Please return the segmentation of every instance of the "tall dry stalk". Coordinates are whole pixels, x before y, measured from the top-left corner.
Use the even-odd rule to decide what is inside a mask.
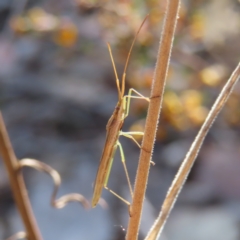
[[[172,0],[167,2],[167,7],[163,27],[159,48],[154,76],[152,86],[150,97],[150,101],[148,111],[146,122],[145,131],[143,139],[139,162],[136,178],[134,191],[133,202],[130,208],[130,212],[131,214],[129,222],[128,227],[126,238],[128,240],[134,240],[138,239],[138,235],[144,198],[147,184],[150,165],[152,154],[160,113],[165,85],[173,41],[175,31],[179,8],[180,0]]]
[[[160,213],[148,235],[144,240],[156,240],[160,235],[162,231],[168,217],[182,188],[187,178],[197,156],[203,142],[208,132],[219,113],[222,109],[230,95],[232,91],[240,76],[240,63],[239,63],[228,80],[212,107],[210,111],[201,128],[192,144],[175,177],[169,189],[166,197],[163,203]]]

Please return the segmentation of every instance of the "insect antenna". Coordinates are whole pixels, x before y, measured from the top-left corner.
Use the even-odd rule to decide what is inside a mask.
[[[127,58],[124,69],[122,77],[121,95],[122,98],[124,96],[125,88],[125,83],[126,73],[130,57],[131,53],[137,37],[141,29],[149,15],[147,15],[144,19],[139,28],[136,34],[135,35],[135,36],[130,47]]]
[[[108,49],[112,63],[114,71],[116,82],[117,87],[118,91],[118,96],[119,100],[120,100],[122,96],[120,86],[118,75],[116,69],[115,63],[113,57],[111,47],[109,43],[107,43]]]

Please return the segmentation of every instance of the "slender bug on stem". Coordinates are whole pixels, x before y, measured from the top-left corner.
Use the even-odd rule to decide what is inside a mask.
[[[92,202],[92,207],[95,207],[100,199],[103,187],[119,198],[128,205],[130,206],[130,203],[117,194],[107,187],[107,185],[114,157],[117,147],[119,147],[121,157],[127,179],[131,194],[132,196],[133,193],[130,181],[125,162],[125,159],[122,147],[118,139],[120,135],[127,137],[131,139],[141,148],[138,142],[134,139],[133,135],[143,135],[143,132],[123,132],[121,131],[124,120],[128,115],[129,111],[130,101],[131,98],[145,99],[143,100],[149,101],[149,99],[145,97],[132,88],[129,90],[128,95],[124,96],[125,90],[125,84],[126,72],[130,56],[133,46],[140,31],[142,27],[148,16],[147,15],[138,30],[131,45],[127,58],[122,77],[121,86],[119,80],[115,65],[112,54],[111,48],[108,43],[108,48],[114,71],[118,93],[118,102],[111,117],[110,118],[107,124],[106,129],[107,130],[105,144],[100,162],[95,181]],[[132,92],[133,92],[139,96],[132,96]]]

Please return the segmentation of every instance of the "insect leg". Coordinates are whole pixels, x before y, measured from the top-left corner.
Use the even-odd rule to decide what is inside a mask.
[[[131,98],[143,99],[149,102],[150,101],[149,98],[145,97],[134,89],[132,88],[130,88],[127,96],[126,94],[124,97],[124,105],[125,113],[124,118],[126,118],[127,117],[129,113],[130,101]],[[136,93],[139,96],[132,96],[132,92]],[[125,99],[129,98],[128,99],[128,100]]]
[[[122,146],[118,140],[116,146],[118,146],[119,147],[121,159],[124,169],[127,179],[127,180],[129,187],[131,195],[132,197],[133,195],[133,191],[131,185],[129,176],[126,166],[125,162],[125,158]],[[109,177],[112,164],[113,160],[112,159],[111,165],[109,167],[106,179],[104,184],[104,188],[110,192],[121,200],[128,205],[129,205],[131,204],[119,195],[109,188],[107,186],[108,181]]]
[[[121,200],[126,204],[129,206],[130,206],[130,203],[123,198],[119,195],[106,186],[103,187],[115,196]]]
[[[131,185],[129,176],[126,165],[125,160],[124,152],[122,146],[120,142],[118,140],[117,144],[119,148],[120,152],[121,159],[124,169],[126,176],[130,191],[131,195],[132,196],[133,196],[133,192],[132,187]]]
[[[120,135],[121,135],[128,138],[132,139],[137,145],[141,150],[141,146],[133,136],[133,135],[137,135],[142,136],[144,135],[144,132],[122,132],[121,130]],[[156,165],[155,164],[152,160],[151,163],[152,165]]]
[[[137,141],[132,135],[134,135],[143,136],[144,134],[144,132],[122,132],[121,130],[120,135],[121,135],[131,139],[135,142],[140,149],[141,149],[141,146],[140,145]]]
[[[104,186],[106,189],[107,185],[109,178],[112,166],[114,158],[113,156],[110,161],[111,161],[108,167],[106,176],[104,182]],[[117,145],[116,143],[114,147],[114,153],[116,151]]]

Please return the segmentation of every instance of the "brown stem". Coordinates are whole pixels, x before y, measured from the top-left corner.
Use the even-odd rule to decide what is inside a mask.
[[[146,122],[145,132],[142,145],[136,179],[134,192],[133,201],[130,211],[131,215],[129,222],[128,229],[126,237],[127,240],[135,240],[138,238],[138,234],[142,209],[146,188],[148,178],[149,170],[153,147],[155,140],[156,133],[160,112],[165,84],[169,63],[170,56],[177,19],[180,0],[172,0],[168,1],[161,39],[158,53],[156,67],[152,85],[152,89],[150,97],[150,100]]]
[[[169,189],[166,197],[164,201],[159,215],[150,231],[145,239],[146,240],[153,240],[158,239],[163,229],[165,223],[167,219],[184,184],[192,167],[200,149],[203,142],[208,132],[219,113],[224,106],[232,91],[237,82],[240,77],[240,62],[223,88],[221,92],[212,107],[210,111],[201,128],[192,144],[175,177]]]
[[[42,238],[32,211],[30,203],[27,192],[21,172],[19,169],[19,164],[12,148],[8,134],[2,117],[1,112],[0,113],[0,152],[8,174],[15,201],[26,229],[27,239],[32,240],[42,240]]]

